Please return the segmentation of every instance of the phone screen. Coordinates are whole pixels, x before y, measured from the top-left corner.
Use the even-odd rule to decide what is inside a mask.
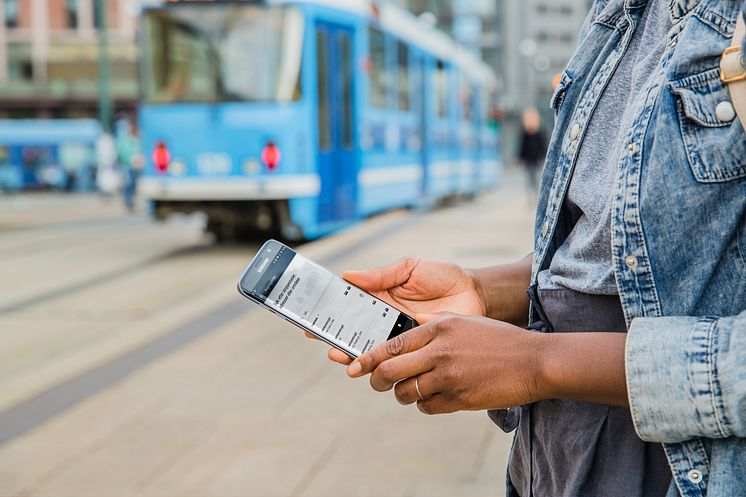
[[[241,291],[325,339],[331,344],[356,357],[368,351],[377,345],[415,326],[414,320],[407,315],[349,283],[277,241],[269,240],[262,248],[250,265],[240,282]]]

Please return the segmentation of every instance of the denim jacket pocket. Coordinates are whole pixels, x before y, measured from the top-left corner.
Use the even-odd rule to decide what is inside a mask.
[[[677,97],[678,117],[687,157],[694,177],[698,182],[709,183],[724,182],[746,177],[746,136],[738,119],[735,115],[728,90],[720,80],[717,68],[670,82],[670,88]]]
[[[550,101],[550,107],[555,111],[555,115],[559,113],[565,98],[567,92],[573,81],[572,77],[568,71],[564,71],[561,76],[560,80],[556,89],[555,89]]]

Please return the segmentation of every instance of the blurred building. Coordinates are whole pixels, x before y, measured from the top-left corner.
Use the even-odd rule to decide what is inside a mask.
[[[403,4],[417,14],[434,16],[438,28],[451,34],[464,45],[478,52],[486,62],[493,67],[502,83],[501,104],[505,113],[504,139],[506,155],[512,156],[517,142],[518,123],[523,110],[530,106],[538,108],[546,126],[551,128],[552,114],[548,107],[552,91],[552,78],[563,70],[576,47],[578,31],[590,8],[591,0],[403,0]]]
[[[499,12],[500,0],[400,0],[401,4],[417,15],[431,18],[436,28],[449,34],[461,44],[478,55],[495,69],[498,75],[501,71],[499,66],[500,56],[500,41],[499,32],[501,28],[499,24],[500,18]]]
[[[416,14],[433,16],[438,28],[450,34],[462,44],[480,54],[485,61],[492,66],[504,83],[503,94],[505,106],[510,110],[531,106],[541,107],[551,97],[551,82],[553,75],[562,70],[575,49],[578,31],[590,7],[590,0],[406,0],[401,2]]]
[[[94,117],[97,111],[99,49],[97,24],[98,4],[105,1],[111,66],[111,92],[118,110],[134,110],[137,97],[137,55],[135,40],[137,11],[142,0],[1,0],[0,17],[0,117]],[[535,106],[549,116],[545,108],[551,94],[551,76],[562,70],[575,47],[577,32],[588,10],[590,0],[394,0],[416,13],[431,17],[433,23],[480,56],[494,68],[503,84],[502,100],[509,117],[518,114],[527,106]]]
[[[0,118],[35,117],[96,117],[98,103],[98,73],[99,49],[97,24],[99,0],[1,0],[0,17]],[[137,95],[137,57],[135,44],[136,18],[139,0],[104,0],[111,70],[110,89],[117,110],[134,110]]]
[[[576,47],[578,32],[590,8],[591,0],[499,0],[500,23],[499,71],[504,82],[503,105],[506,117],[504,129],[504,150],[507,157],[515,157],[519,141],[520,117],[524,109],[531,107],[537,108],[542,118],[544,129],[549,133],[553,125],[553,115],[549,105],[553,90],[552,79],[565,68]]]
[[[502,53],[501,70],[505,84],[505,103],[509,108],[518,109],[527,106],[535,106],[543,110],[548,106],[552,91],[551,82],[554,75],[563,70],[576,47],[578,31],[590,8],[590,0],[500,0]]]

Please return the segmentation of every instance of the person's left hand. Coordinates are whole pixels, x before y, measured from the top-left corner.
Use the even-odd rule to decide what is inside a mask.
[[[426,414],[448,413],[463,410],[478,410],[513,407],[539,400],[542,395],[538,379],[539,335],[509,324],[483,317],[465,316],[447,313],[384,343],[356,359],[346,370],[351,377],[359,377],[371,372],[370,384],[376,391],[386,391],[394,387],[397,400],[405,405],[417,402],[419,409]]]

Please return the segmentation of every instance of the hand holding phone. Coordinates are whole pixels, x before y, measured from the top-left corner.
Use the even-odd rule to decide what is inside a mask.
[[[380,299],[364,291],[297,253],[289,247],[275,240],[269,240],[261,248],[241,278],[238,287],[241,294],[302,329],[336,348],[351,358],[355,358],[382,343],[418,325],[413,318]]]
[[[477,289],[474,277],[471,272],[453,263],[408,257],[404,257],[384,267],[358,271],[348,271],[343,274],[344,279],[383,300],[392,303],[415,317],[420,324],[424,324],[443,312],[451,312],[466,315],[486,315],[485,304]],[[328,352],[329,360],[348,366],[351,361],[350,357],[333,348]]]
[[[421,324],[430,320],[440,313],[449,312],[467,315],[478,315],[482,316],[486,314],[486,306],[478,290],[472,272],[450,262],[405,257],[384,267],[358,271],[348,271],[343,274],[344,279],[383,300],[392,303],[418,319]]]

